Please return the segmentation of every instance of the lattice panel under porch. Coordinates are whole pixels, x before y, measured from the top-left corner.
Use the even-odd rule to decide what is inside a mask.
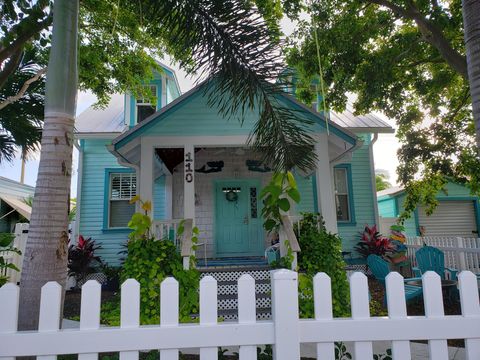
[[[249,274],[256,280],[270,280],[270,274],[268,270],[255,270],[251,271],[247,270],[239,270],[237,271],[220,271],[202,272],[201,277],[202,278],[205,276],[210,276],[214,277],[218,281],[236,281],[244,274]]]
[[[236,282],[222,282],[224,283],[219,282],[218,285],[218,294],[221,295],[228,295],[237,294],[237,286]],[[271,288],[270,281],[265,280],[263,281],[256,281],[255,286],[256,293],[269,293],[271,292]]]

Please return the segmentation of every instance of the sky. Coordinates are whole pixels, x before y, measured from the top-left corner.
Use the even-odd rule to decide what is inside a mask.
[[[399,147],[399,143],[394,134],[379,134],[379,137],[374,146],[375,169],[388,174],[389,181],[392,185],[396,185],[396,169],[398,165],[398,160],[396,152]],[[167,58],[161,61],[175,70],[182,93],[186,92],[195,86],[196,78],[188,77],[186,73],[176,65]],[[17,158],[11,163],[6,162],[0,163],[0,176],[19,181],[21,170],[21,162],[18,155]],[[39,154],[34,154],[26,163],[25,183],[29,185],[35,186],[38,169],[39,159]],[[85,92],[79,92],[77,102],[77,116],[84,111],[90,106],[94,104],[96,100],[92,93]],[[76,197],[78,157],[78,152],[74,147],[71,193],[71,197]],[[295,28],[295,23],[285,18],[281,22],[282,31],[288,36],[291,35]],[[381,114],[376,114],[393,127],[395,127],[394,121],[388,119]]]

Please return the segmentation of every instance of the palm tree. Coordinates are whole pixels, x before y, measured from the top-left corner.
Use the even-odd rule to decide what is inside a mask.
[[[278,100],[285,84],[272,83],[284,70],[278,41],[249,0],[186,0],[182,1],[166,0],[126,0],[121,6],[142,6],[141,31],[150,31],[164,43],[172,56],[181,60],[182,67],[188,71],[212,76],[214,90],[209,93],[209,104],[218,106],[222,115],[236,117],[251,109],[259,109],[260,116],[250,140],[254,148],[261,151],[265,161],[277,170],[289,170],[295,166],[305,170],[314,166],[316,157],[313,151],[314,140],[307,129],[311,121],[290,110]],[[77,82],[76,53],[78,10],[78,0],[56,0],[55,4],[52,47],[48,69],[53,69],[47,75],[45,118],[39,171],[21,281],[21,308],[19,328],[24,329],[33,329],[37,327],[40,287],[48,281],[56,281],[64,285],[67,273],[68,210],[71,169],[76,86]],[[162,24],[162,31],[155,27],[148,24]]]
[[[480,147],[480,1],[476,0],[462,0],[466,50],[467,54],[467,64],[469,77],[470,89],[473,107],[473,112],[475,124],[477,147]]]
[[[78,0],[56,0],[54,6],[53,38],[50,53],[46,86],[44,127],[42,135],[40,160],[29,231],[22,270],[20,295],[22,305],[20,309],[19,326],[21,330],[35,329],[38,324],[38,311],[41,287],[48,281],[55,281],[65,285],[67,273],[68,217],[72,161],[74,120],[76,105],[77,81],[77,46]]]

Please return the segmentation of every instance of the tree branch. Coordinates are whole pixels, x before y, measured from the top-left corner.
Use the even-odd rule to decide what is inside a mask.
[[[14,41],[8,45],[0,49],[0,65],[8,58],[12,56],[16,52],[22,49],[25,43],[29,41],[33,36],[37,34],[42,30],[48,27],[52,22],[53,17],[50,15],[41,21],[37,22],[35,18],[32,19],[29,17],[25,19],[20,23],[15,26],[19,29]],[[32,25],[24,26],[28,22],[32,22]]]
[[[424,40],[436,48],[449,66],[467,80],[468,77],[466,58],[453,48],[442,32],[432,23],[423,16],[414,5],[412,2],[408,2],[410,6],[406,9],[387,0],[365,0],[372,3],[389,8],[389,9],[407,19],[413,20],[417,25],[419,30],[423,36]]]
[[[48,68],[43,68],[39,70],[38,70],[36,74],[25,82],[22,87],[16,95],[12,96],[9,97],[2,102],[0,102],[0,110],[20,99],[25,93],[31,84],[38,80],[42,75],[46,73],[47,69]]]
[[[20,49],[15,52],[12,55],[9,60],[0,73],[0,89],[2,89],[11,74],[13,74],[16,70],[22,58],[23,51]]]

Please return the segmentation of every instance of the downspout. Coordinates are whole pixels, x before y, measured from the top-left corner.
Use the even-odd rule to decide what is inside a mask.
[[[80,140],[80,145],[78,141],[74,141],[74,146],[79,152],[79,157],[77,169],[77,198],[76,205],[75,224],[74,231],[72,235],[72,241],[76,241],[76,240],[80,234],[79,227],[80,229],[80,225],[81,199],[82,186],[83,172],[83,140]]]
[[[370,165],[372,190],[373,194],[374,206],[374,216],[377,227],[379,226],[379,218],[378,203],[377,198],[376,183],[375,168],[374,163],[373,146],[376,142],[378,139],[378,133],[374,133],[373,139],[371,141],[369,145],[369,157]]]

